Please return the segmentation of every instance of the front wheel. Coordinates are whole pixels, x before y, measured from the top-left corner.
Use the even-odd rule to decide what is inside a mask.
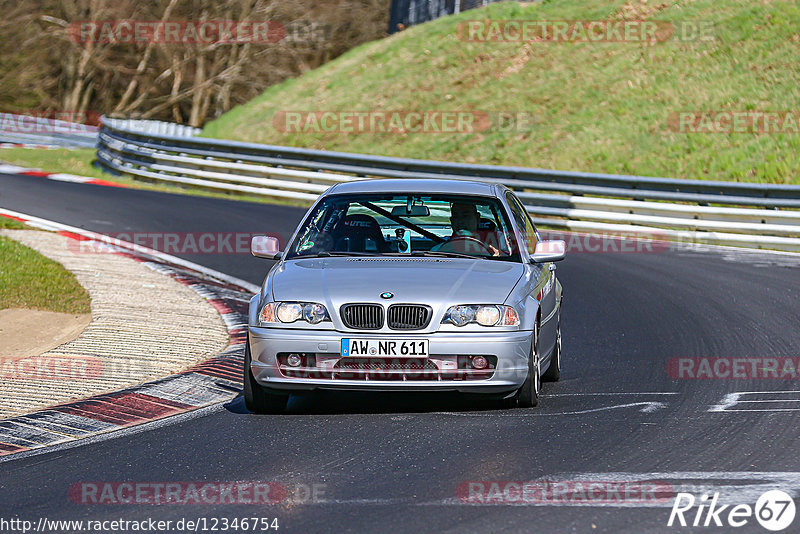
[[[561,337],[560,316],[557,325],[557,335],[556,344],[551,357],[550,364],[546,372],[542,376],[542,381],[553,382],[557,382],[560,378],[562,344]]]
[[[530,356],[528,362],[528,373],[525,381],[522,386],[514,395],[505,401],[506,407],[512,407],[516,406],[522,408],[534,407],[538,405],[538,401],[541,385],[541,362],[538,345],[538,330],[534,335],[532,340]]]
[[[281,413],[285,410],[288,400],[288,395],[273,393],[265,389],[259,384],[256,381],[252,374],[251,365],[251,357],[249,339],[249,334],[246,341],[243,374],[243,394],[246,408],[252,412],[260,414],[276,414]]]

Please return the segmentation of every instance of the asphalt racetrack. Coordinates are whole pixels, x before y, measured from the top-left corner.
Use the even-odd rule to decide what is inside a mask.
[[[280,532],[723,532],[731,527],[682,528],[668,523],[676,493],[689,491],[698,499],[718,493],[719,504],[753,503],[764,490],[779,489],[800,496],[800,377],[757,369],[745,370],[747,378],[732,378],[733,367],[711,366],[721,358],[730,366],[755,358],[769,370],[773,358],[782,366],[800,356],[800,261],[793,256],[710,248],[703,250],[676,248],[647,253],[570,252],[557,271],[564,288],[562,381],[545,385],[539,408],[507,410],[450,396],[331,394],[292,398],[287,415],[259,416],[248,413],[240,396],[226,405],[75,446],[0,462],[0,517],[33,520],[191,520],[251,517],[277,518]],[[0,175],[0,207],[104,233],[139,232],[271,232],[288,238],[305,209],[65,182],[30,176]],[[277,504],[101,504],[74,497],[75,484],[265,481],[279,483],[290,495]],[[184,258],[259,285],[270,264],[245,254],[176,254]],[[661,499],[616,491],[638,481],[657,481],[664,494]],[[520,497],[514,484],[528,482],[536,489],[549,485],[573,490]],[[604,497],[573,491],[580,483],[591,483]],[[766,532],[752,517],[738,532]],[[698,510],[697,505],[684,515],[690,524]]]

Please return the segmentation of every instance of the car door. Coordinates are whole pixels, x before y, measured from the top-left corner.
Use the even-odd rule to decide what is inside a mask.
[[[541,324],[539,344],[539,349],[542,356],[549,355],[555,346],[557,333],[557,313],[555,263],[549,262],[541,264],[536,263],[530,264],[533,271],[533,277],[536,281],[533,288],[532,295],[540,302],[541,316]],[[506,191],[506,198],[522,238],[521,246],[525,246],[529,254],[533,254],[540,237],[522,203],[511,191]]]

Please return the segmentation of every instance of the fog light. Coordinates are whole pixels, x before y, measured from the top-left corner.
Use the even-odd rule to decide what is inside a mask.
[[[486,369],[489,365],[487,358],[483,356],[476,356],[471,359],[471,364],[474,369],[481,370]]]
[[[299,367],[302,363],[303,359],[300,355],[296,354],[290,354],[287,358],[287,364],[292,367]]]

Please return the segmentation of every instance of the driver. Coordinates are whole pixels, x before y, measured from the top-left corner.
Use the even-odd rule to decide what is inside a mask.
[[[492,246],[484,243],[480,238],[478,231],[480,216],[475,204],[460,202],[452,202],[450,220],[453,233],[448,240],[431,248],[431,251],[474,252],[486,252],[482,249],[488,250],[492,256],[500,256],[499,250]]]

